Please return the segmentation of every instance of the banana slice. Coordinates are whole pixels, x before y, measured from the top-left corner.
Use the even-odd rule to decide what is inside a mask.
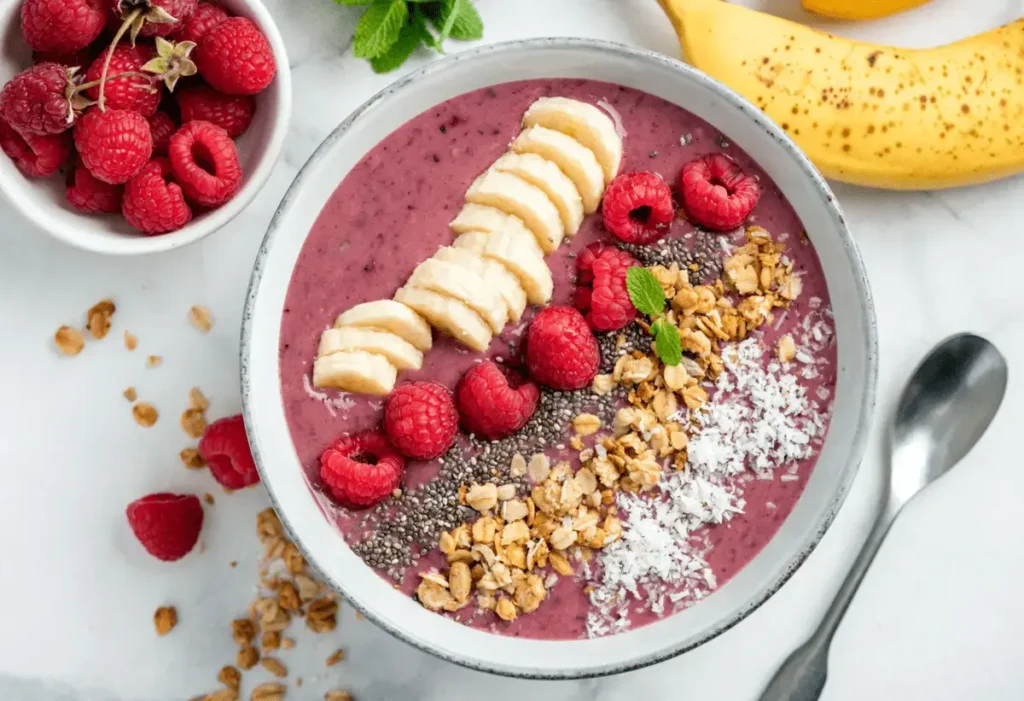
[[[534,153],[555,163],[573,182],[583,201],[585,212],[589,214],[598,208],[605,184],[604,172],[593,152],[571,137],[558,131],[539,126],[535,126],[523,130],[510,146],[511,150],[517,153]]]
[[[490,328],[480,315],[461,301],[429,290],[406,286],[398,290],[395,295],[396,300],[410,307],[429,321],[432,325],[450,335],[465,346],[477,351],[485,351],[492,337]]]
[[[385,357],[363,351],[354,350],[340,352],[317,358],[314,363],[313,374],[313,385],[323,388],[332,388],[354,393],[378,395],[387,395],[394,387],[397,377],[397,370]]]
[[[507,231],[527,238],[539,256],[543,256],[543,252],[537,244],[535,238],[532,233],[518,217],[507,214],[494,207],[476,204],[466,204],[450,224],[452,230],[457,236],[470,232],[485,233],[489,234],[498,231]]]
[[[477,253],[465,248],[443,247],[432,258],[455,264],[475,272],[483,278],[486,283],[494,285],[507,307],[509,321],[518,322],[523,314],[527,302],[526,295],[515,275],[497,261],[483,258]]]
[[[553,289],[553,281],[551,272],[542,256],[537,255],[531,246],[525,243],[526,239],[511,232],[501,231],[486,235],[484,247],[480,254],[486,258],[498,261],[516,275],[527,296],[528,301],[533,304],[544,305],[550,300]],[[471,242],[467,241],[464,246],[460,246],[460,240],[466,237],[476,237],[477,233],[471,232],[459,237],[454,244],[458,247],[470,247]]]
[[[622,139],[616,129],[615,124],[607,114],[592,104],[562,97],[542,97],[533,103],[524,115],[523,122],[526,127],[539,126],[561,132],[575,139],[593,152],[602,168],[606,185],[617,175],[622,160],[623,148]]]
[[[431,329],[427,322],[409,307],[393,300],[379,300],[359,304],[341,314],[335,322],[335,328],[350,327],[367,328],[388,331],[400,337],[422,352],[428,351],[432,346]]]
[[[322,333],[318,351],[318,358],[345,351],[358,350],[383,356],[398,370],[413,370],[422,368],[423,354],[409,343],[393,333],[366,328],[346,327],[327,329]]]
[[[558,209],[566,235],[571,236],[575,235],[581,224],[584,214],[582,200],[573,182],[552,162],[536,154],[530,153],[523,154],[507,153],[498,159],[492,166],[494,170],[510,173],[523,179],[541,189]]]
[[[476,179],[466,193],[466,202],[492,206],[506,213],[519,217],[533,233],[541,249],[546,253],[552,252],[560,245],[564,232],[558,210],[541,189],[517,176],[492,170],[488,170]]]
[[[487,284],[480,275],[470,270],[451,263],[435,259],[429,259],[417,266],[406,284],[411,287],[427,289],[460,300],[480,315],[485,320],[495,333],[499,333],[504,327],[508,319],[507,307],[494,287]]]

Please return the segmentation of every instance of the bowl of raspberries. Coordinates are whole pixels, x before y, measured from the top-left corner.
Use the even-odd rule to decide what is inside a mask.
[[[77,247],[105,254],[132,255],[170,250],[201,239],[230,221],[253,199],[269,177],[286,135],[291,109],[291,89],[287,57],[281,37],[266,8],[255,0],[18,0],[0,7],[3,48],[0,74],[0,191],[26,218],[55,237]]]

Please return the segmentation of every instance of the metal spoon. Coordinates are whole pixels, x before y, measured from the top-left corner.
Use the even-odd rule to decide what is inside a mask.
[[[1006,389],[1008,373],[1005,359],[990,342],[977,336],[965,333],[952,336],[936,346],[915,370],[904,389],[892,421],[890,436],[889,484],[883,497],[883,506],[872,531],[820,624],[808,640],[793,652],[781,666],[761,696],[759,701],[813,701],[819,698],[827,679],[827,656],[833,636],[891,525],[905,504],[926,486],[940,477],[965,456],[983,434],[998,410]]]

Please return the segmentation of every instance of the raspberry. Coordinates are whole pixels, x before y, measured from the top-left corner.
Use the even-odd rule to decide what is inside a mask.
[[[439,383],[426,381],[402,384],[390,394],[384,407],[383,427],[392,444],[405,456],[413,459],[426,460],[436,458],[448,450],[454,442],[458,424],[458,415],[451,392]]]
[[[399,487],[405,467],[404,459],[390,444],[384,434],[377,431],[367,431],[359,433],[344,435],[323,452],[320,459],[320,477],[333,499],[340,504],[351,507],[369,507],[383,500]]]
[[[626,287],[626,272],[629,267],[640,265],[631,255],[619,249],[612,247],[604,251],[593,264],[594,281],[590,302],[590,310],[586,317],[588,323],[594,331],[605,332],[621,329],[635,318],[637,311],[633,305]]]
[[[551,306],[540,311],[532,322],[527,332],[526,362],[533,379],[556,390],[574,390],[587,386],[597,373],[600,361],[600,355],[597,341],[584,318],[576,309],[564,306]]]
[[[113,0],[114,15],[123,22],[130,15],[137,11],[139,13],[132,22],[132,38],[137,34],[144,36],[167,36],[179,30],[193,15],[199,0]]]
[[[21,135],[5,122],[0,119],[0,148],[15,164],[22,173],[29,177],[46,177],[57,171],[66,161],[71,149],[71,143],[68,133],[41,136],[31,134]]]
[[[260,478],[249,445],[242,416],[236,415],[217,420],[208,425],[197,447],[202,458],[206,461],[213,476],[222,487],[233,490],[250,486],[259,482]]]
[[[190,41],[198,44],[210,30],[229,18],[228,13],[218,5],[206,2],[199,2],[198,6],[190,19],[183,24],[174,37],[174,41]]]
[[[69,204],[76,209],[88,213],[112,213],[121,211],[123,187],[119,185],[113,185],[96,179],[79,160],[69,174],[67,182],[66,197]]]
[[[688,216],[697,224],[711,230],[728,231],[741,225],[756,205],[760,196],[760,188],[756,179],[745,174],[733,160],[723,154],[710,154],[684,164],[679,181],[679,189]]]
[[[71,53],[84,48],[96,39],[104,28],[108,4],[107,0],[25,0],[21,8],[21,28],[26,41],[34,50],[61,53]]]
[[[31,67],[13,77],[0,92],[0,118],[21,133],[42,135],[59,133],[71,128],[75,117],[71,101],[75,89],[67,67],[54,63],[41,63]]]
[[[160,155],[166,156],[171,136],[177,131],[178,125],[171,116],[161,110],[159,110],[148,118],[153,144],[153,156]]]
[[[226,20],[208,32],[194,53],[194,59],[200,74],[211,87],[223,93],[235,95],[252,95],[260,92],[272,82],[276,72],[276,62],[268,40],[253,22],[245,18],[235,17]]]
[[[51,51],[34,51],[32,58],[34,64],[49,63],[55,63],[69,67],[75,67],[83,69],[87,67],[92,63],[93,53],[88,47],[77,51],[66,53]]]
[[[128,43],[119,43],[113,51],[104,88],[105,102],[103,106],[107,109],[119,109],[135,111],[147,117],[156,112],[160,102],[160,83],[155,85],[138,76],[128,76],[112,79],[108,77],[130,72],[141,72],[142,66],[156,54],[153,48],[140,43],[133,46]],[[103,52],[89,67],[85,77],[86,82],[97,82],[101,79],[107,52]],[[86,89],[87,95],[95,101],[99,98],[99,85]]]
[[[650,244],[666,234],[674,217],[671,189],[659,176],[649,172],[633,172],[619,175],[607,186],[602,204],[602,216],[605,227],[623,242],[634,244]]]
[[[188,554],[196,544],[203,524],[204,514],[200,501],[196,496],[167,493],[153,493],[130,503],[126,509],[127,520],[136,538],[151,555],[162,561],[176,561]]]
[[[189,200],[206,207],[215,207],[231,199],[237,191],[241,183],[242,174],[235,145],[225,130],[209,122],[193,121],[182,126],[171,138],[168,151],[175,179],[180,185]]]
[[[152,152],[152,139],[148,122],[138,112],[111,109],[101,112],[97,109],[90,109],[79,121],[74,130],[75,146],[85,165],[99,180],[114,184],[124,183],[137,174],[149,160]]]
[[[540,392],[536,384],[527,380],[519,374],[491,361],[485,361],[474,366],[463,375],[456,389],[458,403],[462,424],[467,431],[490,440],[496,440],[512,434],[524,426],[536,410]]]
[[[587,284],[593,282],[593,264],[597,257],[610,245],[602,241],[598,241],[588,245],[577,257],[577,282]]]
[[[224,129],[231,138],[237,138],[249,127],[256,109],[256,103],[252,97],[226,95],[206,86],[199,85],[181,90],[175,93],[180,110],[182,123],[194,121],[206,121]]]
[[[593,288],[584,285],[576,286],[573,298],[573,307],[585,315],[591,309]]]
[[[158,234],[178,230],[192,219],[192,211],[186,202],[179,185],[167,179],[171,172],[170,161],[163,156],[152,160],[135,176],[125,186],[121,211],[130,225],[146,234]]]

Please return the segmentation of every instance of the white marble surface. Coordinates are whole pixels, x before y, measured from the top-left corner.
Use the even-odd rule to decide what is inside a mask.
[[[356,11],[325,0],[274,0],[270,3],[289,47],[295,86],[295,117],[282,160],[261,197],[233,224],[198,246],[148,259],[112,259],[81,253],[46,238],[0,201],[0,325],[7,339],[0,352],[0,697],[6,701],[181,700],[214,688],[216,671],[235,655],[227,626],[251,598],[257,548],[252,517],[266,502],[260,490],[217,499],[204,532],[205,553],[166,567],[141,555],[123,523],[123,505],[148,490],[211,490],[209,476],[183,470],[175,457],[183,442],[177,420],[189,386],[201,385],[213,399],[213,415],[237,411],[237,329],[250,265],[272,211],[300,165],[337,121],[388,82],[346,51]],[[1020,665],[1024,564],[1024,472],[1019,455],[1024,402],[1017,371],[1024,366],[1023,178],[981,187],[937,193],[888,193],[836,186],[868,268],[878,306],[881,349],[880,411],[886,412],[907,373],[930,346],[947,334],[967,328],[991,337],[1010,359],[1011,384],[1002,412],[978,448],[897,525],[836,638],[826,699],[1024,699],[1024,668]],[[346,611],[336,636],[303,642],[281,658],[306,684],[288,698],[317,699],[327,685],[351,688],[360,701],[467,699],[562,701],[594,699],[752,699],[779,661],[811,629],[866,532],[880,490],[878,420],[867,459],[840,515],[820,546],[786,586],[743,624],[690,654],[626,676],[583,682],[536,682],[505,680],[453,667],[398,642]],[[677,44],[653,0],[479,0],[489,41],[540,35],[583,35],[622,41],[677,55]],[[936,1],[897,18],[833,30],[916,47],[951,40],[1021,16],[1021,0]],[[72,360],[58,357],[49,340],[57,324],[79,322],[85,307],[108,295],[118,300],[114,336]],[[130,384],[163,411],[163,419],[149,431],[136,427],[120,391]],[[181,622],[170,637],[156,638],[150,621],[153,609],[166,602],[177,605]],[[215,330],[205,338],[190,329],[184,315],[192,303],[208,304],[216,314]],[[350,651],[347,662],[326,672],[322,659],[340,643]],[[763,0],[762,5],[805,19],[794,0]],[[128,356],[118,338],[125,328],[139,335],[141,350]],[[149,352],[165,357],[159,369],[143,367]],[[402,70],[432,59],[424,52]]]

